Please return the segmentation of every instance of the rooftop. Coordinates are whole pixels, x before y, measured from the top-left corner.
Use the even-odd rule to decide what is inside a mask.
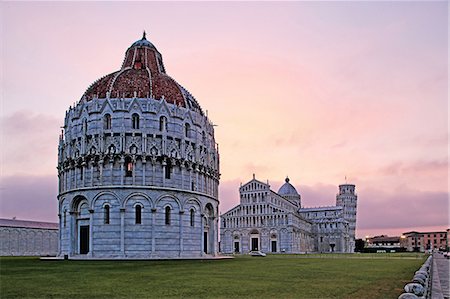
[[[46,229],[58,229],[59,227],[58,223],[33,221],[25,220],[8,219],[0,218],[0,227],[10,227],[25,228]]]

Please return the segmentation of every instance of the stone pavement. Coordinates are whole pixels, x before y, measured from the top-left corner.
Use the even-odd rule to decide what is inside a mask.
[[[443,254],[437,253],[433,253],[433,264],[434,262],[433,268],[432,279],[433,279],[432,283],[431,298],[441,298],[450,299],[450,259],[446,259]]]

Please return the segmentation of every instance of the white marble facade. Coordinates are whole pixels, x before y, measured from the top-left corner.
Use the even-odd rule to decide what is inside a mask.
[[[59,255],[69,257],[144,258],[196,257],[216,254],[218,250],[218,204],[219,162],[218,147],[215,141],[213,125],[190,93],[165,74],[161,55],[149,41],[143,38],[132,45],[128,50],[121,70],[101,78],[89,87],[82,99],[67,111],[64,123],[64,131],[60,137],[58,161],[59,191],[58,197],[60,222]]]
[[[346,184],[339,186],[339,192],[336,197],[336,206],[308,208],[301,207],[301,196],[292,185],[287,177],[285,184],[276,192],[272,191],[269,184],[259,181],[253,177],[253,179],[239,188],[240,198],[240,204],[221,215],[221,226],[220,230],[221,240],[221,253],[248,253],[252,251],[279,253],[337,252],[353,252],[355,235],[357,198],[354,185]]]

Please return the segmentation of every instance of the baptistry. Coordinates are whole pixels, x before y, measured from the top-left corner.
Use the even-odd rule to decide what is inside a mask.
[[[168,258],[214,256],[218,250],[218,208],[219,160],[218,147],[215,141],[213,125],[196,100],[189,92],[166,73],[161,54],[147,38],[144,31],[143,37],[128,48],[120,70],[102,77],[89,86],[79,101],[67,110],[59,143],[58,161],[59,193],[59,255],[70,258]]]

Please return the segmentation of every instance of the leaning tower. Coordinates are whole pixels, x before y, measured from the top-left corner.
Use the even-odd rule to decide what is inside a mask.
[[[356,216],[357,212],[357,196],[355,192],[355,185],[351,184],[343,184],[339,186],[339,193],[336,197],[336,206],[340,206],[343,207],[344,218],[349,224],[349,252],[354,252],[355,242]]]

